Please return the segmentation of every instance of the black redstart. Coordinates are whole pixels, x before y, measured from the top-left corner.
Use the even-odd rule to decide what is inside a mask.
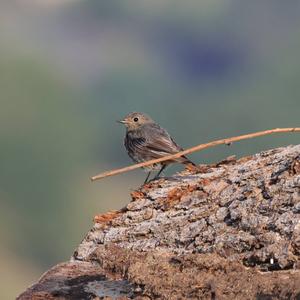
[[[183,150],[180,146],[178,146],[166,130],[156,123],[148,116],[144,113],[132,112],[126,116],[122,121],[118,121],[126,126],[126,134],[124,144],[128,154],[134,162],[138,163],[154,159],[161,158],[161,157],[176,153]],[[173,160],[167,161],[145,168],[149,172],[144,183],[147,183],[152,170],[160,169],[154,179],[156,180],[169,163],[179,163],[196,165],[187,158],[188,157],[183,156]]]

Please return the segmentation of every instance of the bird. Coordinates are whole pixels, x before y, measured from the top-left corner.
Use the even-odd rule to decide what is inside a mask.
[[[145,113],[137,112],[133,112],[126,115],[122,120],[116,121],[123,124],[126,126],[126,133],[124,141],[124,145],[130,158],[136,163],[140,163],[146,161],[163,157],[169,155],[177,153],[183,150],[174,140],[167,131],[158,124]],[[188,164],[193,166],[197,166],[185,156],[181,156],[181,157],[166,161],[144,168],[148,173],[148,174],[143,184],[147,183],[151,173],[154,170],[159,170],[157,174],[152,180],[158,179],[160,175],[169,164],[176,163]]]

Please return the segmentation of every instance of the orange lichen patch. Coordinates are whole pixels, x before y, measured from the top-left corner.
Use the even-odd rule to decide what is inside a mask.
[[[164,198],[160,199],[166,210],[172,207],[178,203],[181,199],[184,196],[189,194],[197,189],[197,186],[195,185],[186,185],[188,186],[184,186],[172,189],[169,193],[168,192],[167,198]]]
[[[212,180],[210,179],[204,178],[200,180],[199,183],[202,187],[205,186],[209,185],[209,183],[210,185]]]
[[[94,217],[94,221],[95,223],[106,224],[108,223],[117,217],[121,214],[121,211],[110,211],[104,214],[97,215]]]
[[[182,195],[182,191],[183,192],[181,188],[175,188],[173,189],[168,193],[167,198],[168,200],[173,201],[180,199]]]
[[[193,173],[207,173],[208,170],[211,169],[212,165],[207,165],[209,164],[205,165],[203,164],[195,166],[194,166],[190,164],[186,165],[185,171],[186,170],[187,170]]]
[[[144,195],[149,191],[150,191],[158,187],[159,187],[160,183],[158,183],[162,180],[165,180],[162,178],[158,181],[151,181],[147,183],[142,185],[142,188]]]
[[[195,185],[188,185],[186,191],[188,192],[192,192],[196,190],[197,190],[198,187]]]
[[[135,191],[137,190],[131,192],[131,196],[133,201],[141,199],[145,197],[145,194],[141,191]]]
[[[196,185],[186,185],[188,186],[177,187],[169,191],[167,198],[170,199],[179,199],[184,195],[194,191],[198,188],[197,187]]]

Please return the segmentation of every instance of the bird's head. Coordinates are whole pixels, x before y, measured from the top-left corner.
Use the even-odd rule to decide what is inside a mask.
[[[150,117],[143,113],[135,112],[133,112],[129,114],[122,120],[118,121],[120,123],[124,124],[126,127],[128,131],[139,129],[141,127],[146,124],[150,124],[155,122],[150,118]]]

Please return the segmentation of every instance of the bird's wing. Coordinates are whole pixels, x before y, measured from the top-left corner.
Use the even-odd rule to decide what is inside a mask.
[[[153,159],[168,155],[169,154],[173,154],[181,150],[170,140],[170,139],[164,136],[154,136],[150,135],[146,137],[132,138],[128,138],[128,135],[125,139],[125,146],[127,150],[129,155],[134,159],[137,157],[141,157],[149,159]]]
[[[142,161],[160,158],[172,154],[174,154],[184,149],[178,146],[165,129],[164,129],[157,124],[148,124],[146,128],[143,129],[143,134],[139,134],[135,136],[131,135],[129,138],[128,134],[125,139],[125,146],[127,150],[129,155],[133,160],[138,161]],[[189,159],[183,156],[173,160],[182,163],[192,163]]]
[[[167,155],[174,154],[183,150],[172,138],[166,130],[157,124],[152,124],[149,128],[149,134],[146,135],[146,140],[144,144],[151,153],[151,158],[153,159],[162,157]],[[190,161],[186,156],[182,156],[174,160],[181,163],[189,163],[195,165],[192,161]]]
[[[146,140],[144,146],[145,146],[157,157],[165,156],[169,154],[173,154],[178,152],[182,150],[174,141],[165,129],[156,124],[151,124],[148,128],[146,136],[145,135]]]

